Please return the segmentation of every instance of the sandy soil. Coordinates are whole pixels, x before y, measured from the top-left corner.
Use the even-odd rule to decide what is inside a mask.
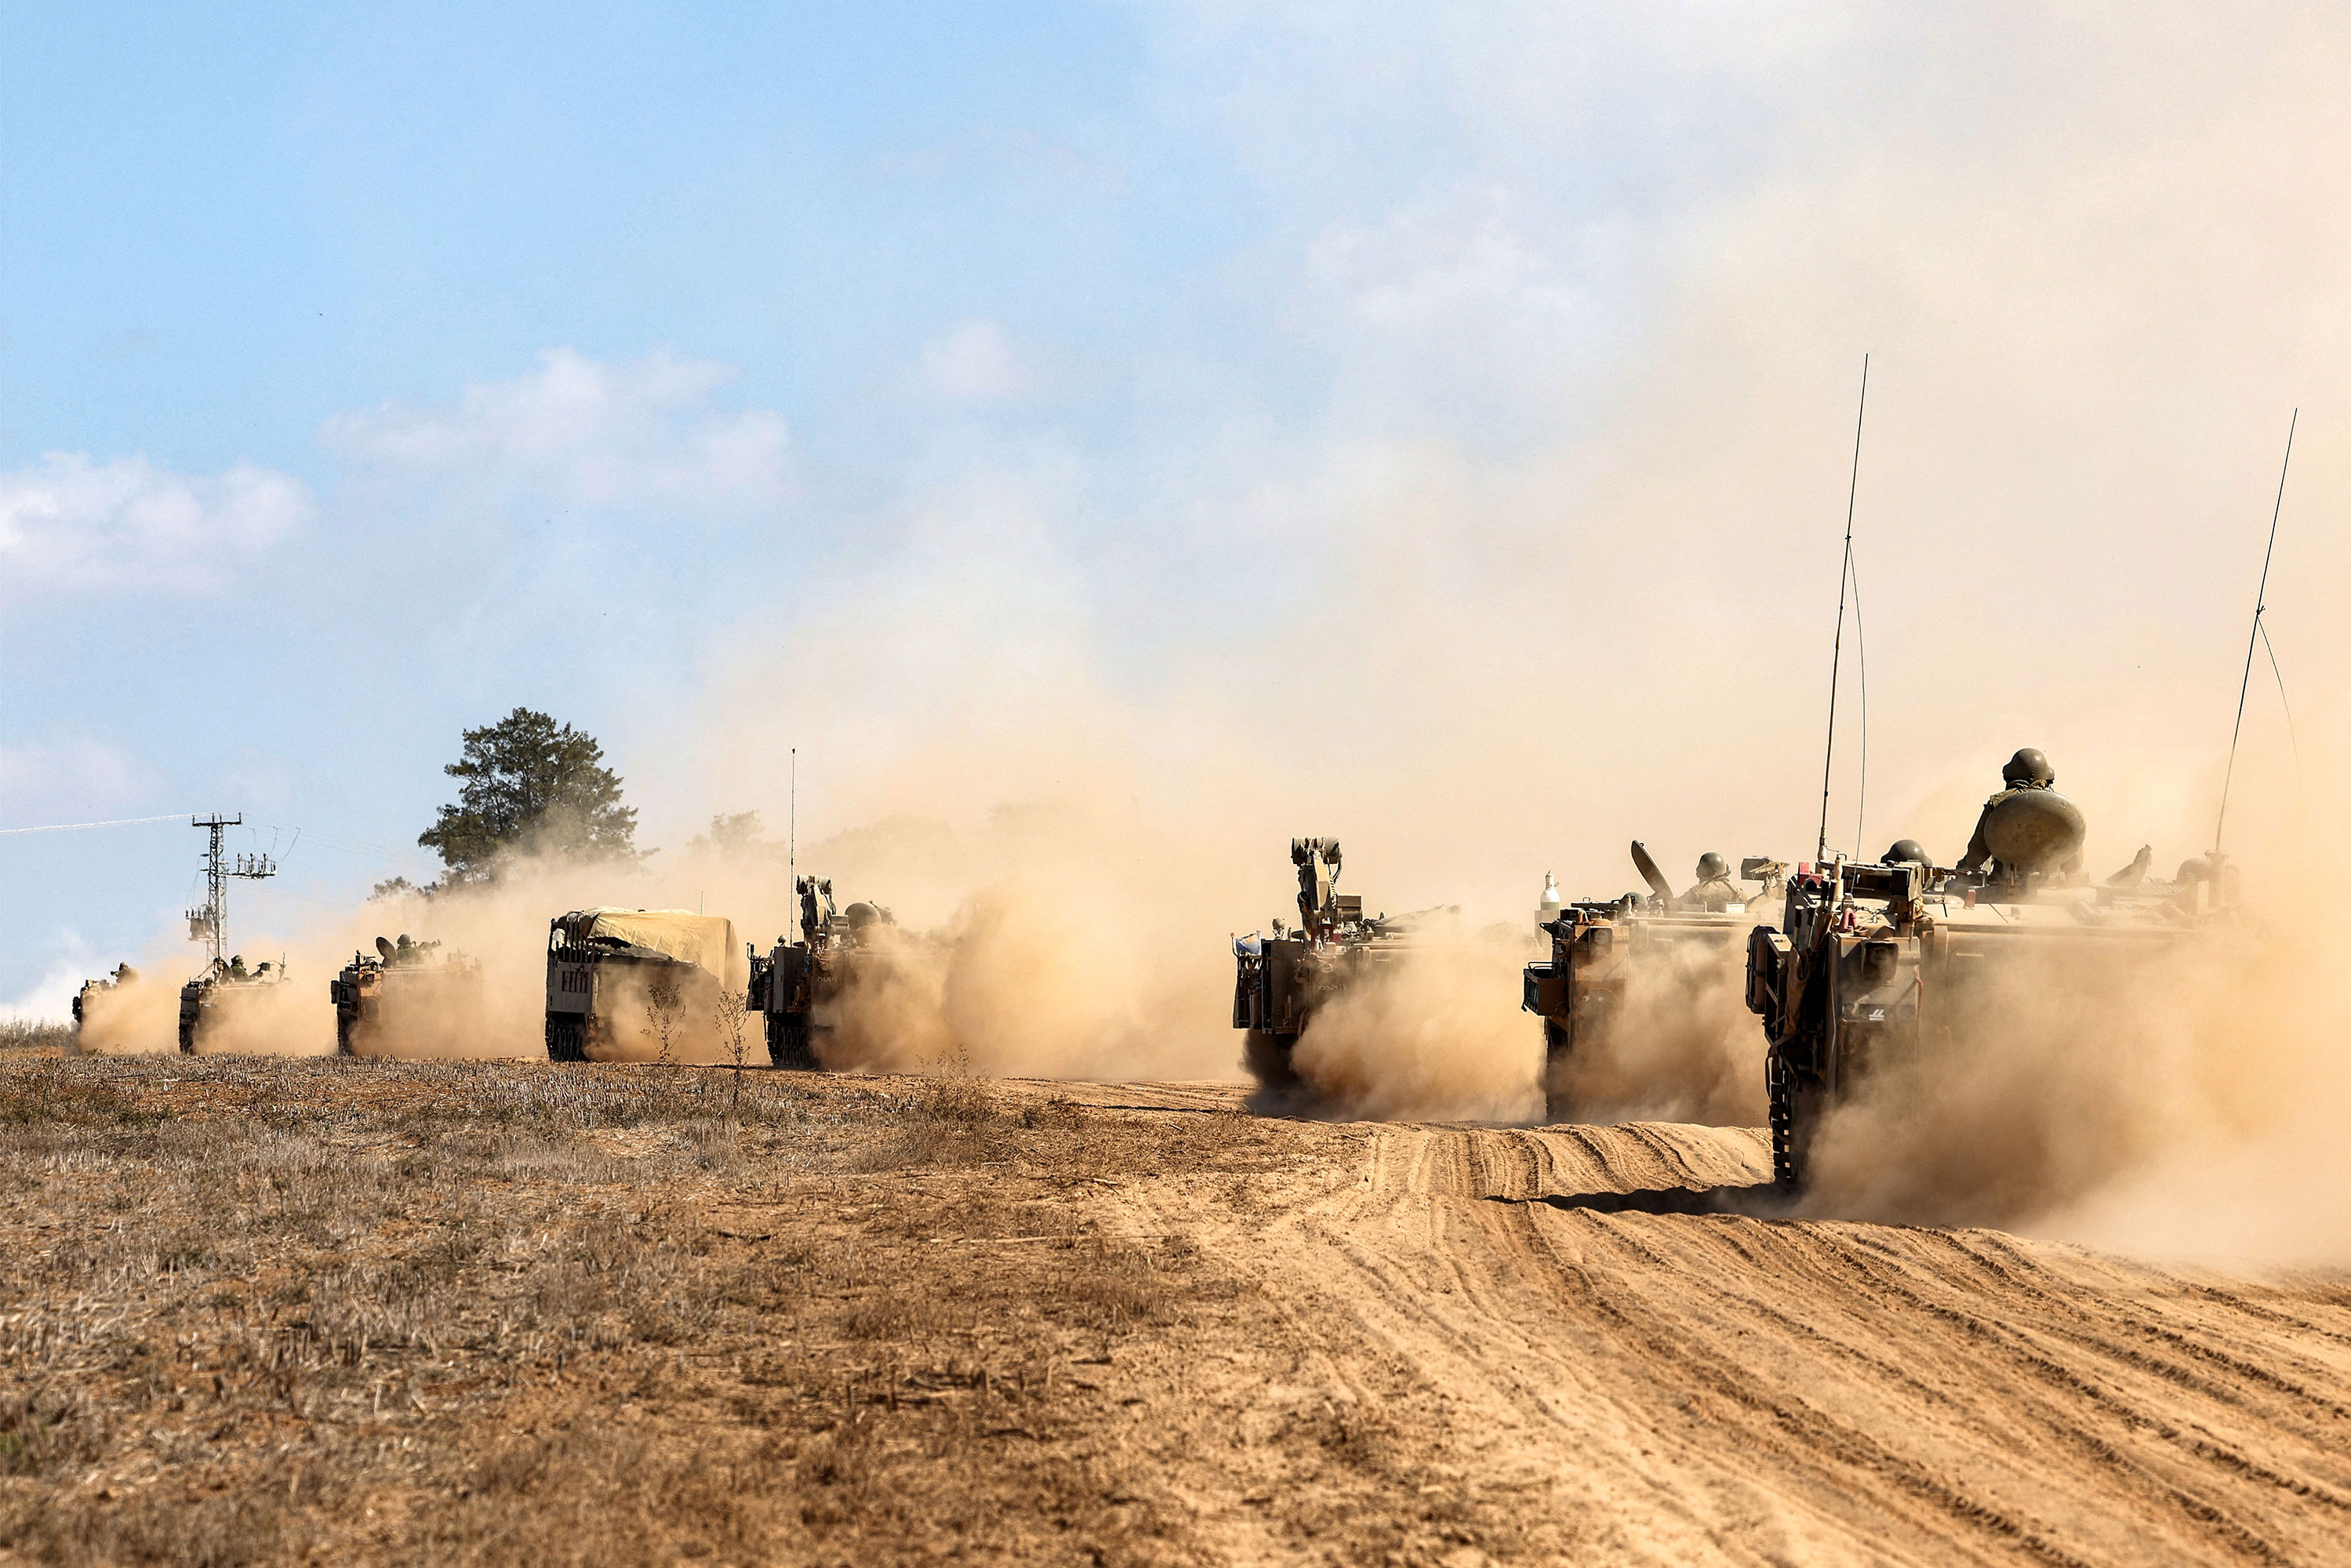
[[[1771,1218],[1760,1134],[1677,1125],[1518,1129],[1270,1121],[1243,1114],[1237,1086],[987,1083],[758,1074],[729,1103],[724,1075],[619,1068],[78,1062],[0,1064],[6,1405],[0,1405],[0,1558],[58,1561],[878,1562],[952,1557],[1070,1562],[2340,1563],[2351,1518],[2351,1277],[2233,1279],[1986,1232]]]

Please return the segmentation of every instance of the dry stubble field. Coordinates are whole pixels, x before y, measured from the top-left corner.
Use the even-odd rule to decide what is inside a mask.
[[[0,1561],[77,1563],[886,1563],[942,1557],[1068,1563],[2343,1562],[2351,1535],[2351,1284],[2338,1277],[2231,1281],[1999,1235],[1709,1213],[1690,1190],[1751,1186],[1765,1162],[1754,1132],[1687,1127],[1510,1129],[1322,1124],[1250,1117],[1226,1086],[1101,1086],[617,1067],[225,1059],[63,1060],[1,1056]]]

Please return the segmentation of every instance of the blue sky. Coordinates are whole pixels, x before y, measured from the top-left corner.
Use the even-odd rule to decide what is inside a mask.
[[[1853,375],[1865,347],[1880,355],[1874,567],[1894,595],[1872,654],[1888,683],[1886,800],[1952,811],[2018,726],[2128,753],[2111,787],[2168,824],[2202,788],[2238,584],[2286,407],[2303,402],[2314,509],[2347,489],[2334,425],[2345,234],[2310,196],[2346,168],[2331,102],[2343,29],[2304,12],[2071,7],[1980,18],[1844,6],[610,5],[0,6],[0,821],[14,826],[193,809],[246,810],[287,872],[253,907],[278,928],[345,908],[379,875],[412,871],[460,729],[527,702],[602,735],[664,843],[719,809],[774,808],[784,738],[856,740],[872,778],[952,715],[976,777],[1017,798],[1018,717],[1078,724],[1200,810],[1397,823],[1398,857],[1435,896],[1622,847],[1616,816],[1664,788],[1616,776],[1573,795],[1593,755],[1739,756],[1779,821],[1801,820],[1823,627],[1842,491]],[[169,826],[0,840],[0,998],[143,948],[186,901],[198,834]],[[1708,833],[1742,820],[1720,789],[1663,789]],[[2310,668],[2333,664],[2284,595],[2279,635]],[[2134,768],[2193,767],[2193,785],[2137,787]],[[1985,558],[2046,567],[1987,583]],[[1204,755],[1250,758],[1198,785]]]

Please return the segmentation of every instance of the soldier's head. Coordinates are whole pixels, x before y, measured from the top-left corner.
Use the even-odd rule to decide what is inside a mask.
[[[1727,878],[1729,868],[1726,860],[1717,852],[1708,852],[1701,856],[1697,866],[1697,876],[1701,881],[1714,881]]]
[[[1890,864],[1900,863],[1930,864],[1929,859],[1920,844],[1917,841],[1906,838],[1896,841],[1886,852],[1881,863]]]
[[[2037,748],[2026,747],[2018,750],[2002,768],[2002,778],[2011,788],[2046,788],[2053,784],[2053,771],[2043,753]]]

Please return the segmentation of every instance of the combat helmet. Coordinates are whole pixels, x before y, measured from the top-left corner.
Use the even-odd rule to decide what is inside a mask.
[[[2053,785],[2053,772],[2044,754],[2037,748],[2028,747],[2017,750],[2002,769],[2003,781],[2011,788],[2046,788]]]
[[[1888,848],[1882,858],[1881,863],[1889,864],[1902,863],[1930,864],[1929,857],[1916,840],[1905,838],[1897,841]]]
[[[1721,855],[1712,851],[1703,853],[1697,864],[1696,874],[1700,881],[1727,880],[1729,869],[1727,862]]]

